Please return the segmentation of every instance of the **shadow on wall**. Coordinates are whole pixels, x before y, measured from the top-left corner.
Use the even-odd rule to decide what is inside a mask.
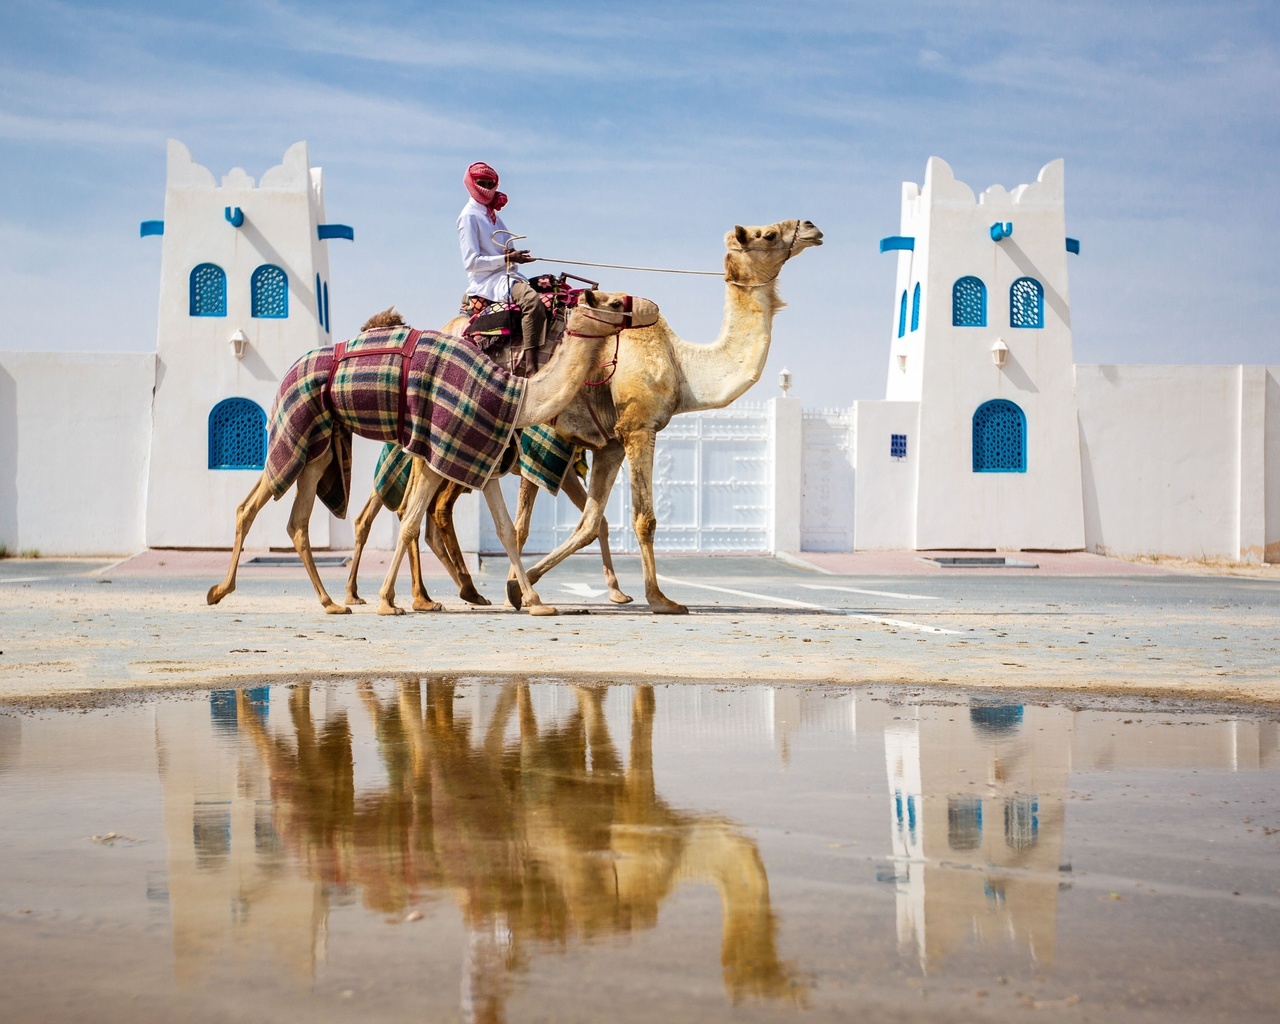
[[[1090,448],[1083,424],[1078,418],[1078,427],[1081,457],[1082,495],[1084,518],[1084,534],[1085,550],[1095,552],[1105,552],[1102,535],[1101,518],[1095,477],[1092,465]]]
[[[0,546],[8,547],[12,551],[18,547],[18,498],[17,481],[18,437],[17,394],[16,379],[6,370],[0,367]]]

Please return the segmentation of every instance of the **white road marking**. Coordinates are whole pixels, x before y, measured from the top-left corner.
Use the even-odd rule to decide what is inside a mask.
[[[832,585],[799,584],[802,588],[814,590],[826,590],[906,600],[938,600],[935,596],[918,595],[889,592]]]
[[[0,584],[9,583],[22,583],[40,581],[51,579],[53,577],[16,577],[12,578],[0,578]]]
[[[686,586],[760,600],[766,603],[780,603],[817,610],[843,614],[877,624],[929,633],[952,635],[961,635],[962,631],[953,630],[905,621],[863,614],[853,614],[841,609],[790,599],[677,579],[659,573],[657,579],[663,582]]]
[[[562,583],[561,588],[577,596],[586,598],[597,597],[608,593],[607,589],[601,588],[597,588],[585,583]]]

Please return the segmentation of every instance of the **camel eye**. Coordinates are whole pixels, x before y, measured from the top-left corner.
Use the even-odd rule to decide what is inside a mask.
[[[777,238],[777,233],[774,231],[769,231],[764,236],[766,240],[771,242]]]

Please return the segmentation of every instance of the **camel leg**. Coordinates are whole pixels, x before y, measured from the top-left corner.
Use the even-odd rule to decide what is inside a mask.
[[[442,481],[442,477],[415,457],[415,473],[411,475],[408,492],[400,510],[401,524],[396,547],[380,592],[378,614],[389,615],[404,615],[404,609],[395,606],[395,580],[410,543],[415,543],[430,501]]]
[[[514,522],[516,538],[516,546],[522,558],[523,550],[529,535],[533,508],[539,487],[531,481],[520,475],[517,502],[517,509]],[[508,595],[508,604],[518,609],[520,604],[516,597],[519,592],[514,566],[509,569],[506,587]]]
[[[352,562],[346,587],[345,600],[346,605],[362,605],[366,603],[358,594],[358,572],[363,552],[370,534],[372,525],[383,505],[381,498],[375,489],[366,504],[356,517],[354,522],[355,544],[352,556]]]
[[[332,456],[332,449],[328,449],[324,455],[307,464],[298,478],[294,503],[289,516],[288,527],[289,534],[320,600],[327,614],[350,614],[350,608],[333,600],[325,589],[314,561],[309,538],[309,523],[320,479]]]
[[[607,518],[601,514],[597,535],[599,543],[604,577],[609,593],[609,599],[612,603],[621,604],[631,603],[633,599],[620,589],[613,565],[609,543],[609,534]],[[575,474],[569,474],[562,485],[562,489],[580,512],[584,511],[587,495],[585,488]]]
[[[443,609],[442,603],[431,599],[428,594],[422,572],[421,555],[418,539],[416,534],[407,549],[411,573],[411,590],[413,597],[412,606],[415,611],[424,612],[437,612]]]
[[[646,598],[653,614],[687,614],[687,607],[671,600],[662,593],[658,585],[653,545],[656,528],[656,516],[653,509],[653,462],[655,442],[655,430],[642,428],[625,433],[623,440],[631,475],[633,506],[633,526],[639,543],[645,582]]]
[[[570,555],[584,547],[597,537],[604,514],[604,508],[623,460],[625,450],[616,442],[612,442],[594,453],[583,516],[571,536],[554,551],[541,559],[528,573],[531,582],[536,583],[540,578]],[[509,584],[507,596],[511,599],[513,589]]]
[[[477,590],[456,537],[453,520],[454,510],[457,500],[469,490],[453,481],[447,481],[442,485],[441,493],[433,503],[431,515],[427,525],[427,539],[433,551],[449,572],[459,590],[459,597],[471,605],[488,606],[492,603]]]
[[[497,529],[499,537],[517,575],[520,596],[528,606],[530,615],[553,615],[557,613],[554,607],[544,605],[532,586],[522,564],[519,551],[516,546],[515,530],[501,492],[500,478],[496,475],[489,479],[483,490]],[[513,602],[514,607],[519,608],[520,602]]]
[[[239,559],[242,551],[244,541],[258,513],[273,497],[264,472],[244,500],[238,506],[236,512],[236,532],[228,572],[222,583],[212,586],[207,593],[206,599],[209,605],[215,605],[235,590]]]

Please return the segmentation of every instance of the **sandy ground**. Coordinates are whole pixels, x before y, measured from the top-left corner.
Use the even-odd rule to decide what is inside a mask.
[[[243,567],[238,591],[214,608],[205,604],[205,590],[225,571],[225,552],[150,552],[119,564],[5,560],[0,577],[0,701],[74,703],[96,692],[259,684],[267,680],[416,675],[520,676],[611,681],[630,679],[912,684],[1208,699],[1280,707],[1280,574],[1274,566],[1249,568],[1130,563],[1091,555],[1021,554],[1039,569],[943,573],[909,553],[808,556],[787,559],[662,556],[667,594],[692,605],[690,616],[654,617],[643,603],[638,558],[618,559],[623,586],[641,597],[632,606],[611,606],[600,593],[598,560],[578,555],[541,583],[538,590],[563,613],[540,619],[499,607],[476,610],[460,604],[437,565],[428,564],[428,587],[447,604],[444,612],[382,618],[368,604],[345,616],[325,616],[300,568]],[[497,603],[505,569],[487,559],[477,583]],[[385,562],[374,552],[361,571],[363,593],[374,598]],[[340,598],[345,569],[321,570],[332,593]],[[407,578],[398,595],[408,600]]]

